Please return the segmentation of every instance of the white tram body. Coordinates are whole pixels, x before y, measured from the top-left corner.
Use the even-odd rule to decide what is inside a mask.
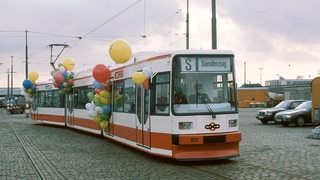
[[[74,81],[73,94],[61,96],[51,83],[38,83],[36,98],[32,105],[32,118],[37,121],[45,123],[51,123],[102,135],[108,138],[150,154],[186,161],[206,160],[239,157],[239,145],[242,136],[239,129],[234,61],[234,56],[231,51],[213,50],[182,50],[178,51],[134,55],[131,63],[126,64],[111,68],[111,77],[108,82],[111,86],[111,103],[115,98],[116,94],[121,94],[122,99],[113,105],[108,127],[101,129],[92,119],[84,105],[89,102],[86,96],[88,92],[94,92],[92,70],[76,73]],[[132,82],[132,76],[136,71],[141,71],[145,67],[150,67],[153,73],[146,88]],[[184,100],[181,96],[183,93]]]

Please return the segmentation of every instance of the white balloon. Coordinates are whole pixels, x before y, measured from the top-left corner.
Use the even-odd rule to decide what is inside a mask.
[[[93,117],[97,116],[97,112],[91,109],[90,111],[89,109],[89,116],[92,117]]]
[[[98,114],[102,114],[103,112],[103,108],[99,106],[97,106],[96,105],[95,110],[97,113]]]
[[[59,71],[63,73],[64,71],[65,73],[65,67],[61,66],[60,68],[59,66]]]
[[[85,106],[88,111],[91,109],[92,104],[91,103],[87,103]]]
[[[149,79],[151,77],[152,73],[152,68],[150,67],[144,67],[142,72],[143,72],[144,75]]]

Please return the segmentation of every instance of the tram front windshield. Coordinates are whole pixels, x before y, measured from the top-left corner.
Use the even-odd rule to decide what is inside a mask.
[[[233,56],[201,55],[194,56],[186,55],[182,55],[174,57],[172,75],[173,78],[172,85],[173,94],[172,99],[172,111],[175,115],[198,114],[220,114],[232,111],[236,111],[236,98],[233,63]]]

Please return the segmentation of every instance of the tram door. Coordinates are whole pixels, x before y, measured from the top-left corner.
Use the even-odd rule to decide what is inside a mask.
[[[67,124],[65,125],[71,126],[75,125],[74,124],[74,96],[73,94],[66,94],[65,97],[65,106],[66,104],[65,108],[66,120]]]
[[[149,95],[149,90],[143,88],[139,85],[137,85],[136,88],[137,97],[136,100],[136,126],[137,124],[136,134],[137,144],[144,147],[148,148],[151,146],[150,119],[149,104],[150,100]]]

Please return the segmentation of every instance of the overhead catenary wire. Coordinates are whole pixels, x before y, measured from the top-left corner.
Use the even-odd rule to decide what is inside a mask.
[[[133,7],[141,1],[143,0],[138,0],[136,1],[135,2],[131,4],[127,7],[119,12],[113,16],[111,17],[100,25],[90,31],[84,35],[83,34],[82,38],[86,37],[94,32],[105,25],[106,24],[108,23],[117,17]]]

